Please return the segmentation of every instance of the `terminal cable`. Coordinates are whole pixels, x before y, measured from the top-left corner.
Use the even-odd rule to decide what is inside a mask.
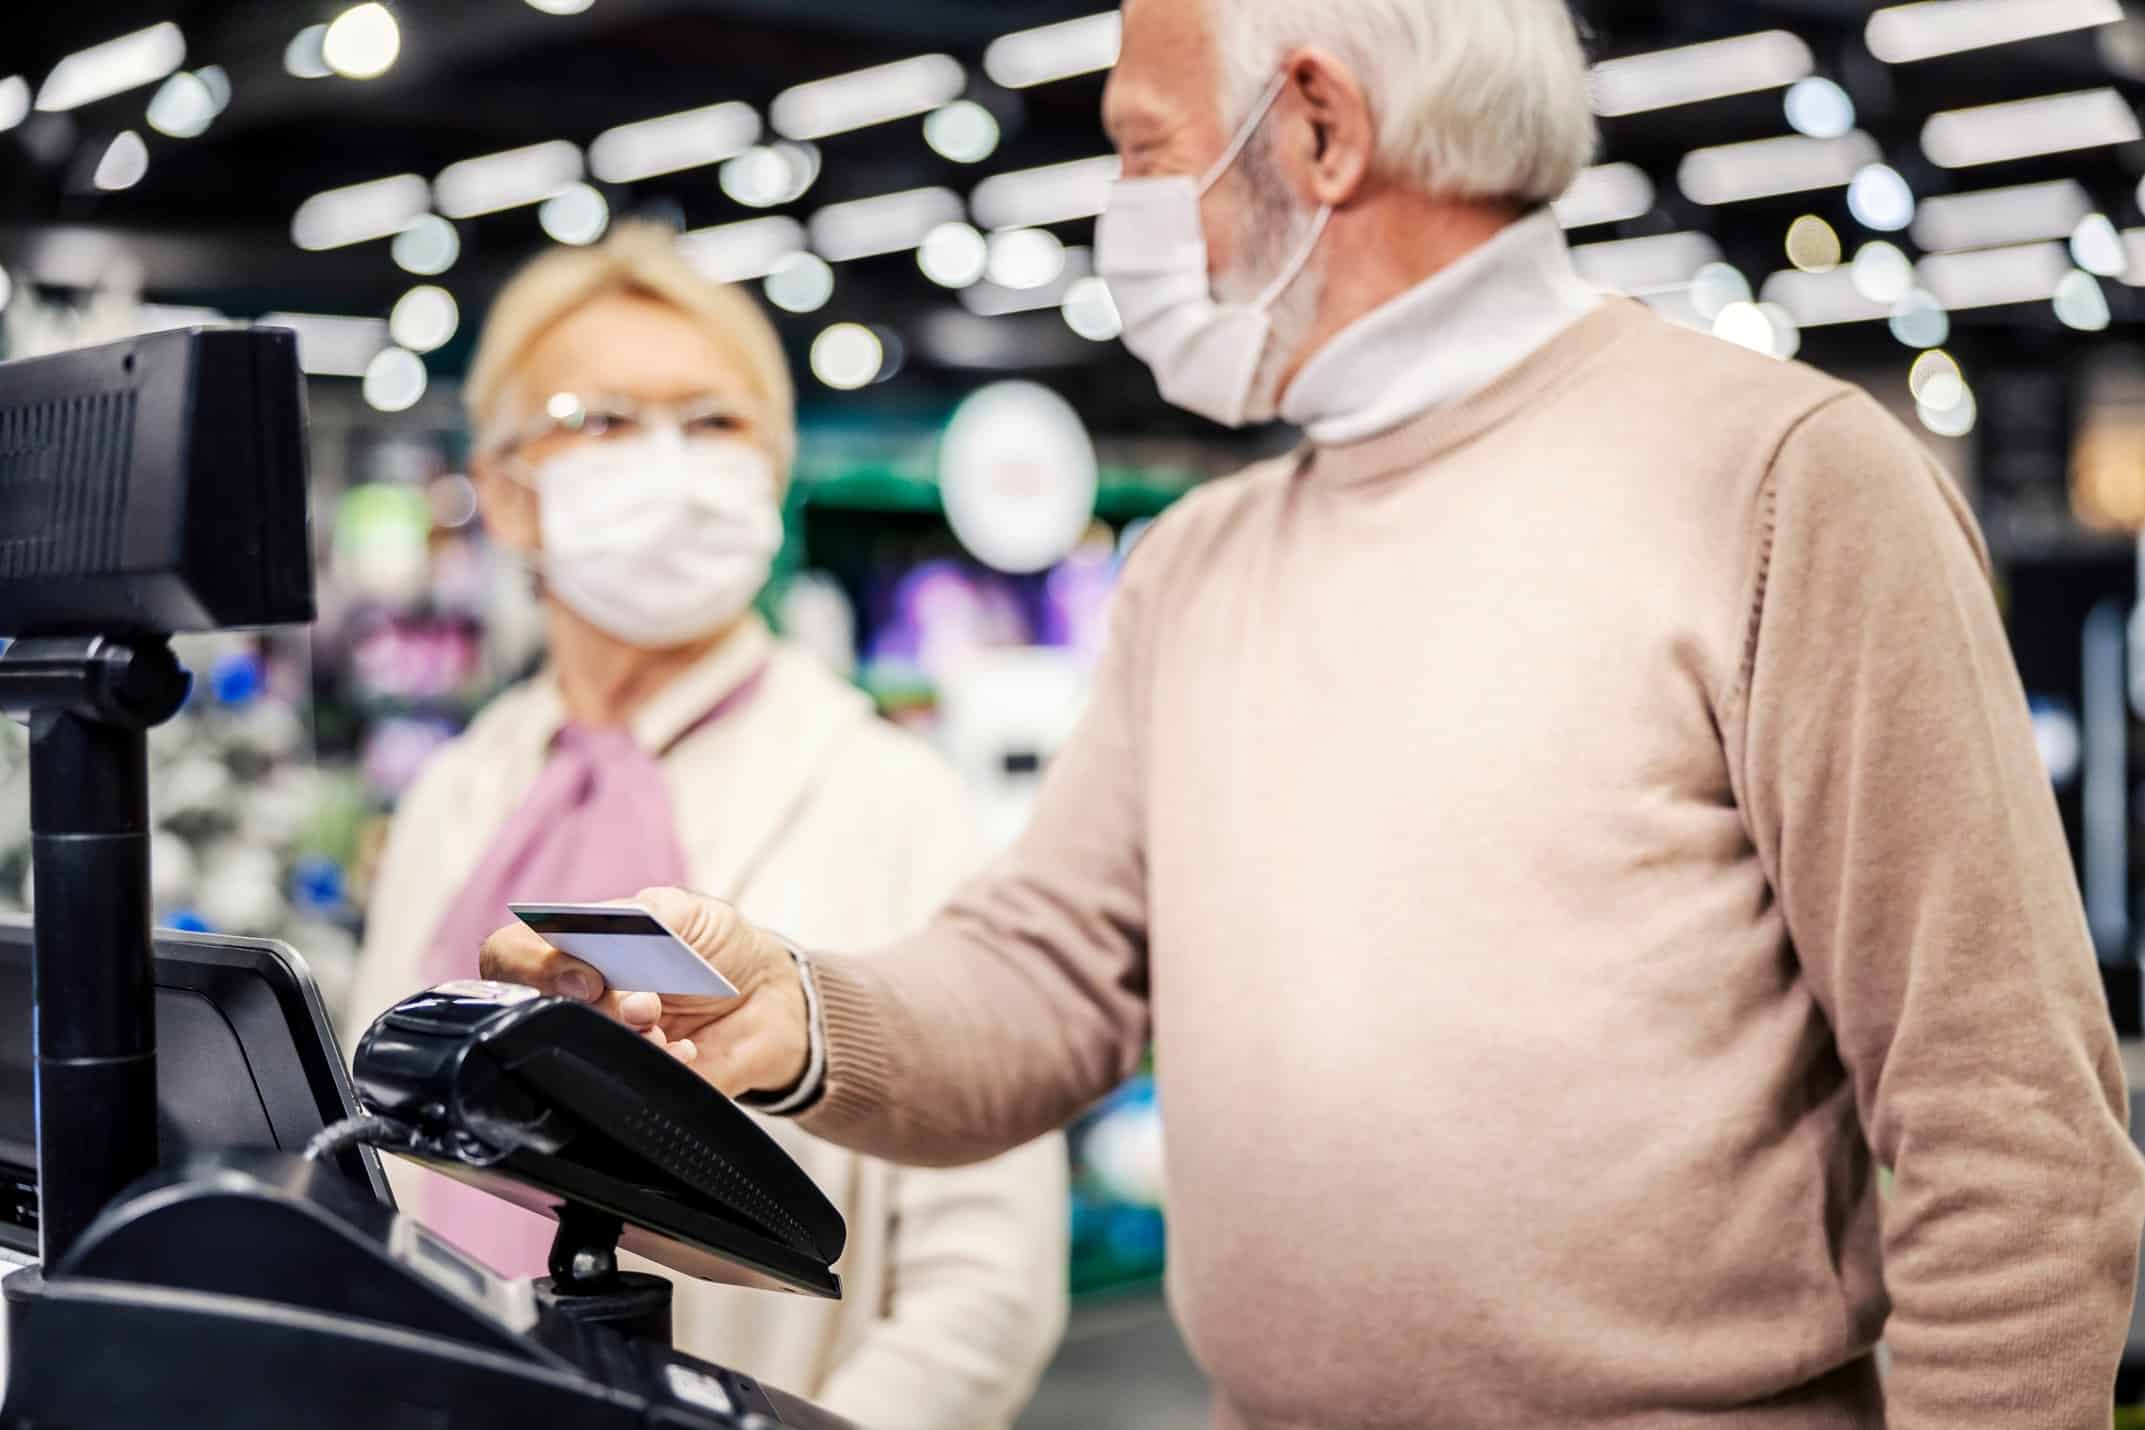
[[[407,1125],[395,1119],[375,1114],[363,1114],[346,1118],[328,1126],[310,1140],[303,1154],[307,1161],[325,1160],[356,1144],[401,1143],[410,1141],[411,1131]]]

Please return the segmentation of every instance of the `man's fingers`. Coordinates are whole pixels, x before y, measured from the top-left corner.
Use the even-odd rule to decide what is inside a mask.
[[[642,889],[634,895],[630,902],[639,906],[689,943],[699,946],[690,927],[700,918],[700,906],[711,903],[727,911],[728,906],[720,901],[671,886],[656,886]]]
[[[484,977],[500,981],[527,982],[541,975],[547,963],[560,955],[525,925],[516,922],[496,930],[481,945],[479,956],[480,971]]]
[[[772,1058],[773,1044],[765,1037],[751,1036],[735,1040],[725,1039],[719,1042],[703,1037],[690,1040],[695,1052],[689,1060],[694,1069],[728,1097],[735,1098],[750,1092],[773,1090],[782,1084]],[[672,1049],[682,1045],[673,1041]]]
[[[749,992],[756,972],[754,961],[759,949],[759,938],[752,926],[728,903],[712,897],[666,886],[641,890],[634,900],[691,947],[700,957]]]
[[[560,958],[564,964],[557,974],[554,983],[555,990],[563,996],[586,1002],[596,1002],[601,996],[606,985],[600,972],[561,953]]]
[[[687,1063],[727,1096],[779,1087],[793,1081],[803,1062],[803,1000],[789,954],[779,942],[759,932],[725,901],[671,887],[642,888],[630,902],[644,909],[742,990],[742,997],[726,999],[617,990],[601,998],[602,1006],[620,1021]],[[499,976],[573,996],[569,973],[595,971],[557,952],[525,928],[504,929],[486,946],[487,970],[497,966]]]
[[[497,930],[484,942],[479,955],[480,971],[485,978],[534,987],[540,990],[586,1002],[596,1002],[606,992],[603,977],[596,969],[553,948],[532,930],[517,922]]]
[[[674,1005],[666,1007],[664,1022],[674,1042],[688,1039],[696,1045],[694,1068],[729,1097],[749,1092],[773,1091],[793,1085],[801,1074],[808,1058],[808,1029],[790,1024],[770,995],[763,994],[735,1005],[732,1011],[701,1021],[675,1017]]]

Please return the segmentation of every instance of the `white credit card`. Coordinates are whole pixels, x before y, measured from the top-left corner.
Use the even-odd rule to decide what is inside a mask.
[[[728,998],[739,997],[737,988],[645,909],[633,905],[583,904],[509,904],[509,912],[555,947],[595,967],[613,990]]]

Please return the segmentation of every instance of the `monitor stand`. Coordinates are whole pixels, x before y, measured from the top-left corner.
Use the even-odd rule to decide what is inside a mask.
[[[617,1247],[624,1225],[622,1219],[576,1202],[562,1202],[558,1211],[558,1228],[547,1260],[551,1275],[534,1282],[537,1301],[575,1324],[607,1327],[629,1337],[668,1346],[673,1342],[672,1310],[673,1284],[662,1276],[618,1270]]]
[[[34,921],[32,999],[36,1012],[36,1085],[42,1260],[55,1264],[94,1216],[119,1192],[157,1166],[155,1025],[146,732],[179,712],[192,681],[162,637],[80,637],[20,638],[0,652],[0,710],[29,715]]]

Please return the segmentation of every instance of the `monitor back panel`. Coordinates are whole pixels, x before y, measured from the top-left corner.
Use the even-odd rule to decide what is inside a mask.
[[[157,948],[157,1019],[160,1162],[173,1166],[195,1152],[227,1147],[274,1147],[296,1151],[329,1123],[354,1113],[356,1105],[333,1034],[304,964],[284,946],[262,941],[159,933]],[[0,1248],[36,1253],[34,1047],[31,1020],[30,930],[26,921],[0,918]],[[346,1173],[367,1183],[384,1201],[388,1196],[377,1158],[369,1149],[353,1149],[343,1157]]]

